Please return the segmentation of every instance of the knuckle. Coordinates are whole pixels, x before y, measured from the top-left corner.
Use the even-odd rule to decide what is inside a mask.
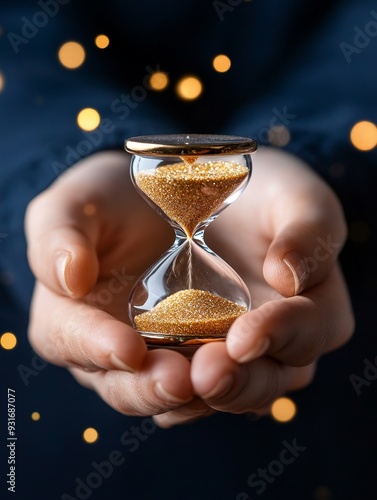
[[[104,382],[100,395],[107,401],[110,406],[120,413],[130,416],[147,416],[159,414],[167,410],[161,408],[152,397],[145,397],[149,392],[147,383],[142,383],[137,375],[126,376],[118,371],[109,371],[103,373]]]
[[[51,329],[53,333],[53,341],[56,347],[57,352],[61,362],[66,365],[84,367],[82,366],[93,365],[90,361],[85,346],[85,335],[79,325],[83,323],[83,313],[87,317],[87,313],[77,307],[74,317],[68,317],[62,310],[60,315],[56,314],[52,320]]]
[[[70,321],[66,321],[68,322],[63,326],[59,321],[55,328],[54,341],[60,358],[63,363],[69,365],[74,364],[73,352],[74,348],[72,341],[67,341],[67,333],[70,338],[74,338],[74,333],[72,325]]]
[[[126,396],[127,392],[129,392],[124,389],[120,390],[119,386],[118,377],[115,373],[107,372],[104,376],[105,385],[106,391],[106,398],[110,406],[114,409],[120,413],[125,414],[131,416],[139,416],[139,413],[135,411],[132,411],[132,407],[130,403],[131,398]],[[105,396],[101,393],[104,391],[98,391],[101,397]]]
[[[125,386],[117,372],[111,371],[103,373],[103,380],[102,389],[98,391],[101,397],[107,401],[110,406],[118,412],[130,416],[140,416],[144,415],[134,403],[133,395],[129,385]],[[139,394],[139,405],[141,402],[142,398]]]

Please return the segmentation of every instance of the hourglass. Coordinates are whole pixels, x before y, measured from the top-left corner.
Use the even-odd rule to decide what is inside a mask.
[[[143,336],[150,347],[195,348],[205,343],[223,340],[234,320],[251,307],[250,296],[246,285],[233,269],[207,246],[204,240],[204,230],[223,210],[237,199],[249,181],[252,167],[251,154],[257,147],[256,142],[248,138],[232,136],[195,134],[191,135],[163,135],[134,137],[126,141],[125,149],[133,155],[131,159],[131,178],[138,192],[159,214],[169,222],[175,232],[175,242],[167,252],[138,279],[131,292],[129,300],[129,316],[134,327]]]

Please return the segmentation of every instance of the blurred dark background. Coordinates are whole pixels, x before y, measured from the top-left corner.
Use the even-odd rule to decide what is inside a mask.
[[[0,498],[8,498],[7,484],[6,411],[7,387],[16,390],[17,440],[16,498],[48,500],[64,498],[197,500],[266,498],[276,500],[371,500],[376,498],[377,390],[376,289],[376,222],[377,68],[377,4],[367,1],[211,1],[97,1],[2,1],[0,8],[0,280],[1,463]],[[310,387],[289,396],[297,407],[296,417],[283,424],[270,417],[255,421],[249,417],[220,414],[188,426],[164,430],[156,429],[149,419],[129,418],[114,412],[94,394],[79,386],[66,371],[46,364],[32,352],[26,336],[33,281],[27,262],[22,220],[27,203],[81,157],[101,149],[122,148],[123,140],[131,135],[183,131],[239,134],[254,137],[261,146],[281,147],[303,158],[330,183],[343,202],[349,226],[349,239],[341,258],[354,306],[357,323],[356,334],[346,346],[320,359],[316,378]],[[275,464],[287,442],[304,448],[290,465]],[[277,472],[265,488],[251,484],[259,468]],[[86,428],[96,428],[99,438],[91,445],[82,438]],[[89,108],[96,110],[98,115],[84,114],[77,124],[78,112]],[[216,61],[221,72],[213,66],[215,56],[227,56]],[[118,465],[106,466],[111,457]],[[18,344],[10,350],[14,337]]]

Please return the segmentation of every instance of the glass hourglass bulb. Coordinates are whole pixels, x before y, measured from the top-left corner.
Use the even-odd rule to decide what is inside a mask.
[[[126,141],[125,149],[133,155],[131,161],[131,177],[136,188],[146,201],[163,217],[168,220],[175,232],[175,241],[171,248],[151,267],[141,276],[134,286],[129,299],[129,315],[134,327],[143,335],[150,346],[183,347],[195,347],[207,342],[223,340],[230,326],[239,315],[251,309],[250,296],[246,285],[233,269],[207,246],[204,240],[204,232],[209,223],[217,217],[219,213],[236,200],[246,186],[251,176],[251,153],[256,150],[256,142],[244,137],[196,134],[192,135],[164,135],[135,137]]]

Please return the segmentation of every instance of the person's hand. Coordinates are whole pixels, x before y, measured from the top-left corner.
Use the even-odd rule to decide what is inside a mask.
[[[268,413],[275,398],[287,392],[301,388],[309,384],[314,374],[316,361],[320,355],[338,348],[350,338],[355,326],[347,290],[336,259],[346,239],[346,227],[341,207],[333,192],[300,160],[284,152],[266,149],[253,156],[255,167],[249,186],[240,198],[211,224],[206,233],[209,246],[239,272],[249,287],[254,309],[238,318],[232,326],[225,342],[208,344],[200,348],[192,359],[191,378],[195,394],[201,399],[202,415],[216,411],[239,413],[251,412],[260,415]],[[188,421],[198,416],[188,406],[184,406],[154,417],[158,424],[165,427]]]
[[[32,305],[29,332],[30,343],[38,353],[52,363],[69,368],[80,383],[97,391],[106,402],[120,412],[130,415],[153,415],[171,410],[193,400],[189,361],[178,353],[162,349],[148,352],[142,337],[129,325],[127,301],[129,292],[136,278],[170,246],[173,240],[172,229],[138,196],[131,183],[128,167],[128,156],[124,153],[108,152],[94,155],[80,162],[64,174],[48,189],[32,201],[27,210],[26,223],[29,262],[37,280]]]
[[[112,406],[123,413],[137,415],[158,415],[154,417],[161,427],[189,421],[217,410],[241,413],[250,411],[264,413],[277,395],[306,385],[312,377],[314,360],[322,353],[338,347],[351,335],[353,320],[346,290],[335,263],[345,237],[345,227],[340,207],[331,191],[300,162],[288,155],[264,152],[255,158],[257,167],[247,192],[208,229],[210,246],[238,270],[249,286],[254,304],[253,311],[242,316],[230,330],[226,343],[213,344],[200,348],[194,357],[189,378],[190,364],[180,354],[165,350],[147,351],[141,337],[127,323],[127,296],[135,278],[172,243],[172,231],[135,193],[130,183],[124,155],[116,153],[98,154],[79,163],[30,205],[27,216],[30,264],[38,280],[33,301],[30,329],[30,340],[37,351],[53,363],[69,367],[81,383],[96,390]],[[299,281],[303,258],[309,267]],[[269,343],[264,350],[256,344],[267,338]],[[292,275],[292,266],[296,267],[299,277]]]

